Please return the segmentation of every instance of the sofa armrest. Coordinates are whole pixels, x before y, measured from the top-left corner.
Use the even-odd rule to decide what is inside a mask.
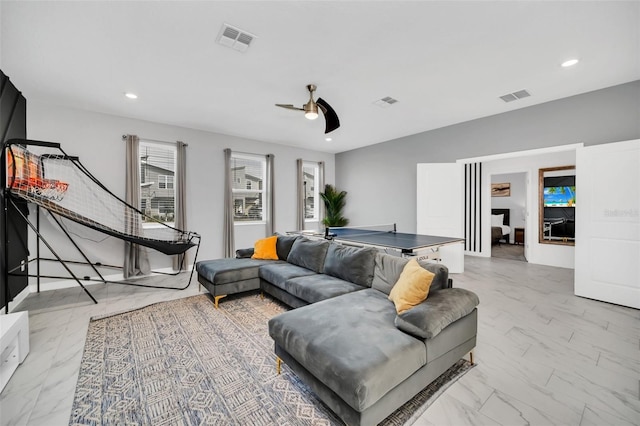
[[[236,258],[251,258],[254,253],[254,248],[246,248],[244,249],[240,249],[236,250]]]
[[[424,339],[428,339],[432,338],[438,334],[447,326],[472,312],[479,303],[479,299],[475,293],[461,288],[450,288],[436,291],[429,295],[427,299],[418,305],[396,316],[395,321],[396,327],[402,331]]]

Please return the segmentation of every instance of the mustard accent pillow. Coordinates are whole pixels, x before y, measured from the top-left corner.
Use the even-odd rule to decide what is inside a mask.
[[[423,302],[427,298],[430,286],[435,276],[433,273],[421,267],[416,259],[411,259],[405,266],[397,281],[391,290],[388,299],[394,302],[398,315]]]
[[[278,260],[278,257],[276,249],[277,236],[272,236],[256,241],[254,245],[254,254],[250,257],[254,259],[271,260]]]

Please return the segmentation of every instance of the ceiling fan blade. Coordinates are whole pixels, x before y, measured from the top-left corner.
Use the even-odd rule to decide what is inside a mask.
[[[299,110],[304,111],[304,109],[303,108],[295,107],[294,105],[290,104],[275,104],[276,106],[287,109],[295,110]]]
[[[329,133],[335,130],[340,127],[339,119],[334,109],[325,101],[321,98],[318,98],[316,102],[322,111],[326,121],[325,134]]]

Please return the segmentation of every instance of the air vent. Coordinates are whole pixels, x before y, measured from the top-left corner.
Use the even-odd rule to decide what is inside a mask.
[[[500,96],[500,100],[501,99],[505,102],[510,102],[527,97],[531,96],[529,92],[527,90],[523,89],[518,91]]]
[[[224,24],[221,29],[220,33],[217,40],[219,44],[229,47],[240,52],[245,52],[252,42],[255,36],[245,31],[226,24]]]
[[[372,103],[382,108],[387,108],[393,104],[398,102],[397,100],[391,97],[385,97],[383,98],[378,100],[374,102]]]

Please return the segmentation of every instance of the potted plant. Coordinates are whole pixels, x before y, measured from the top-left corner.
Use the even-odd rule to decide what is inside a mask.
[[[342,216],[342,211],[345,205],[347,192],[343,191],[338,192],[331,184],[326,184],[324,193],[320,193],[325,206],[325,217],[323,220],[324,225],[328,227],[335,226],[344,226],[348,224],[349,220]]]

